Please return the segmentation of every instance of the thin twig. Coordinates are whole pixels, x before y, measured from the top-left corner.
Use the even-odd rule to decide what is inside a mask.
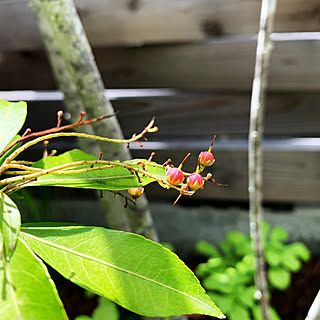
[[[69,137],[74,136],[83,138],[87,138],[97,140],[108,142],[119,143],[128,143],[136,141],[136,139],[139,139],[149,132],[155,132],[159,129],[157,127],[153,127],[154,123],[154,117],[145,129],[141,133],[130,139],[111,139],[93,135],[89,135],[84,133],[68,132],[58,132],[54,133],[50,133],[52,129],[46,130],[45,131],[51,134],[44,135],[42,134],[44,131],[41,132],[40,137],[37,138],[26,143],[13,152],[11,155],[7,157],[0,169],[0,174],[3,173],[9,163],[13,160],[21,153],[30,147],[42,141],[47,140],[58,137],[68,136]],[[60,131],[63,127],[58,128],[52,128],[57,129]],[[38,132],[34,134],[39,134]]]
[[[262,222],[263,218],[262,205],[262,162],[261,141],[263,133],[263,117],[265,90],[267,83],[267,76],[272,46],[270,36],[273,28],[273,24],[276,7],[276,0],[263,0],[261,9],[260,22],[256,55],[255,72],[252,91],[250,119],[249,144],[249,192],[250,208],[249,212],[250,220],[250,230],[254,252],[256,269],[255,282],[258,289],[257,296],[261,301],[262,312],[264,320],[270,320],[269,309],[269,304],[267,294],[267,288],[262,238]]]
[[[46,135],[53,133],[56,133],[72,129],[79,128],[77,127],[88,125],[111,117],[115,114],[102,116],[96,118],[85,121],[82,119],[86,116],[85,112],[82,112],[79,120],[76,122],[72,124],[67,125],[60,127],[60,122],[58,120],[57,126],[52,128],[37,132],[33,133],[31,133],[30,129],[26,129],[28,130],[18,139],[7,147],[0,153],[0,157],[14,146],[21,142],[22,142],[29,139],[38,137]]]

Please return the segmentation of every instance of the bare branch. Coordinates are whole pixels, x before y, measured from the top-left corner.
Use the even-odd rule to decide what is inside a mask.
[[[250,219],[250,230],[255,258],[256,269],[255,282],[258,289],[257,296],[261,301],[262,311],[264,320],[269,320],[269,304],[267,296],[267,289],[263,248],[262,239],[262,222],[263,218],[262,205],[262,162],[261,141],[263,133],[263,121],[264,99],[267,82],[267,77],[271,51],[272,47],[270,36],[273,28],[273,24],[276,7],[276,0],[263,0],[261,9],[260,22],[256,55],[255,72],[252,91],[250,119],[249,142],[249,190],[250,209],[249,213]]]

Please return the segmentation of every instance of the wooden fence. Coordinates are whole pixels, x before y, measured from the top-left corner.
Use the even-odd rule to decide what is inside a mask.
[[[198,152],[206,148],[215,133],[218,137],[214,148],[216,159],[214,174],[215,180],[228,184],[229,188],[222,188],[212,185],[197,193],[196,198],[210,200],[247,200],[247,139],[249,115],[250,95],[253,73],[260,2],[255,0],[214,1],[210,0],[187,1],[169,0],[164,1],[122,0],[101,1],[95,0],[80,0],[76,3],[95,54],[100,71],[107,87],[116,89],[107,92],[119,114],[119,118],[125,134],[129,136],[144,126],[152,116],[156,116],[160,131],[149,140],[144,149],[132,146],[133,156],[148,156],[152,150],[156,151],[156,158],[160,163],[170,156],[177,164],[189,150],[193,155],[186,165],[195,163]],[[274,45],[271,61],[265,123],[264,164],[264,201],[319,203],[318,190],[320,186],[320,125],[320,6],[318,0],[279,0],[273,37]],[[25,1],[0,4],[0,90],[51,90],[56,88],[32,14]],[[35,128],[53,124],[56,110],[62,107],[61,96],[54,93],[34,93],[30,98],[25,91],[21,97],[30,101],[31,124]],[[168,193],[154,185],[147,189],[152,197],[175,197],[177,193]],[[12,97],[12,93],[2,92],[0,98]]]

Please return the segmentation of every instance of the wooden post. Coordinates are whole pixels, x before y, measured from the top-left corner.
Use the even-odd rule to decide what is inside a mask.
[[[265,94],[270,57],[272,46],[270,37],[273,27],[274,16],[276,11],[276,0],[263,0],[261,9],[260,24],[256,54],[255,73],[253,82],[251,104],[250,118],[249,141],[249,196],[250,208],[249,212],[250,224],[250,230],[255,258],[256,271],[255,282],[258,289],[257,296],[261,301],[262,312],[264,320],[270,320],[269,309],[269,304],[267,296],[267,287],[263,246],[262,239],[262,223],[263,219],[262,198],[262,160],[261,143],[263,132],[263,117]]]
[[[71,113],[73,120],[79,116],[81,110],[86,111],[90,119],[101,115],[114,113],[111,103],[104,95],[104,86],[80,20],[72,0],[59,0],[55,1],[39,0],[30,0],[32,9],[36,16],[38,23],[59,88],[64,93],[66,109]],[[158,237],[153,225],[152,218],[148,206],[146,198],[139,199],[136,206],[131,206],[124,210],[122,200],[114,199],[113,195],[106,192],[101,203],[106,212],[106,216],[110,227],[127,231],[133,231],[158,242]],[[107,144],[85,141],[84,149],[98,156],[101,150],[105,159],[130,160],[130,153],[126,146],[119,144]],[[81,128],[90,133],[113,138],[122,138],[122,132],[116,117],[112,117],[89,128]],[[131,217],[129,222],[127,214]]]

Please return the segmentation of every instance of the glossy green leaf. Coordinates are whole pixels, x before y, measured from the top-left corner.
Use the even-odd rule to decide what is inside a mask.
[[[2,192],[0,192],[0,254],[3,249],[4,253],[4,257],[9,258],[14,250],[16,245],[18,235],[20,228],[21,220],[20,213],[14,202],[5,194]]]
[[[27,246],[20,240],[18,240],[16,249],[9,262],[5,262],[5,266],[0,259],[0,282],[1,286],[0,305],[0,320],[34,320],[38,319],[55,320],[66,320],[68,319],[53,282],[48,273],[47,269],[40,259],[35,256]]]
[[[271,285],[275,288],[280,290],[284,290],[289,286],[291,277],[289,272],[281,268],[270,268],[268,271],[268,279]]]
[[[146,239],[139,235],[101,228],[77,226],[54,228],[42,228],[34,226],[22,229],[21,235],[28,244],[40,257],[64,276],[79,285],[100,295],[104,296],[130,310],[143,315],[152,316],[166,316],[182,314],[200,313],[223,318],[223,314],[208,297],[197,279],[193,274],[175,254],[164,248],[159,244]]]
[[[16,135],[22,127],[24,123],[27,113],[27,107],[26,103],[22,101],[18,102],[9,102],[4,100],[0,100],[0,153]]]
[[[28,184],[28,186],[54,186],[80,188],[108,190],[125,190],[130,188],[143,186],[156,180],[155,179],[139,174],[142,181],[141,184],[135,174],[130,173],[128,169],[121,167],[111,167],[100,170],[90,171],[81,173],[60,175],[55,174],[51,174],[39,177],[35,182]],[[73,162],[85,160],[96,160],[98,159],[94,156],[77,149],[75,149],[58,156],[53,156],[42,159],[34,164],[35,167],[46,169]],[[142,165],[137,163],[144,163],[145,170],[161,179],[165,179],[165,167],[155,167],[147,163],[146,159],[136,159],[129,161],[125,161],[126,164],[131,163],[136,167],[142,170]],[[77,169],[90,168],[91,165],[82,165],[81,167],[77,167]],[[94,167],[98,167],[101,165],[94,165]]]
[[[0,165],[2,165],[6,158],[18,148],[21,146],[21,143],[19,143],[17,144],[9,150],[3,154],[0,158]],[[15,135],[13,139],[4,147],[6,147],[17,140],[22,136],[19,135]]]

